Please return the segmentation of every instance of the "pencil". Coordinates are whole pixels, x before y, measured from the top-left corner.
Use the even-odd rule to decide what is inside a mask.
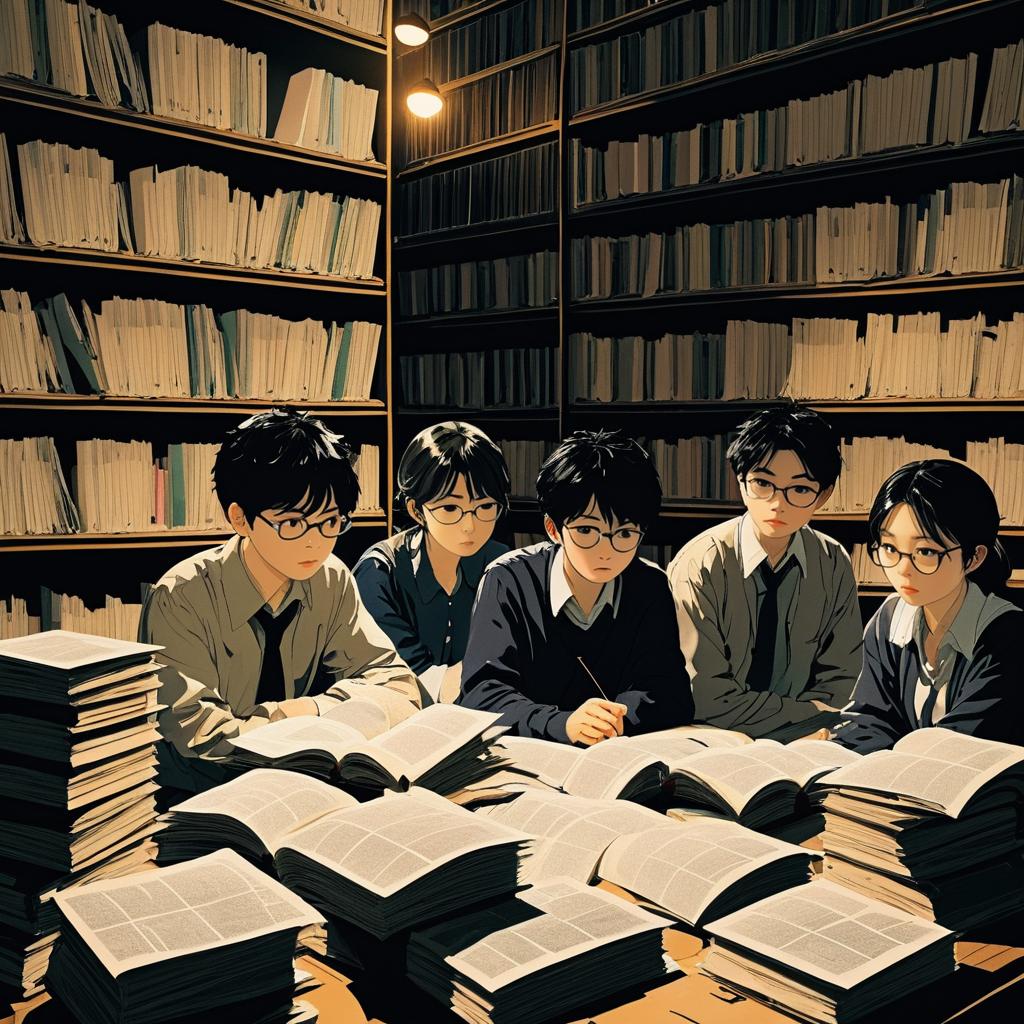
[[[594,684],[603,699],[610,700],[607,696],[598,682],[583,660],[581,656],[578,656],[578,661]]]

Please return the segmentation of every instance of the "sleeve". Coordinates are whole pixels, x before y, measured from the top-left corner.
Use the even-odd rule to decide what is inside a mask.
[[[712,546],[702,557],[680,558],[670,567],[670,579],[677,606],[680,644],[689,670],[695,709],[695,720],[720,728],[741,731],[752,737],[794,738],[808,734],[835,721],[835,714],[822,712],[807,699],[799,699],[763,691],[754,691],[735,679],[723,625],[723,609],[727,578]],[[741,593],[735,600],[746,600]]]
[[[163,646],[156,659],[164,666],[157,672],[161,683],[160,703],[165,706],[159,717],[160,730],[164,738],[184,757],[224,761],[229,759],[232,752],[230,741],[251,728],[266,724],[266,717],[242,718],[237,716],[218,690],[218,671],[209,649],[202,619],[192,606],[177,599],[167,587],[157,586],[151,591],[140,620],[139,641]]]
[[[420,675],[435,664],[432,653],[421,641],[413,625],[401,610],[394,573],[382,560],[371,554],[361,559],[355,567],[354,574],[360,597],[367,612],[389,638],[400,656],[413,671]]]
[[[692,723],[694,715],[694,702],[685,660],[680,646],[675,604],[666,577],[659,570],[656,576],[652,575],[649,587],[654,596],[645,611],[631,654],[631,689],[618,694],[615,699],[627,706],[627,735],[671,728]]]
[[[532,650],[528,619],[520,593],[505,582],[509,574],[502,565],[485,572],[479,588],[472,616],[467,647],[463,661],[461,690],[456,703],[466,707],[502,714],[499,724],[509,726],[514,734],[569,743],[565,727],[570,714],[555,705],[534,702],[522,690],[524,674],[530,667],[523,664],[523,653]]]
[[[843,549],[837,549],[833,579],[831,613],[822,636],[812,671],[810,686],[801,696],[802,701],[817,700],[837,709],[844,707],[849,701],[862,667],[863,628],[856,584],[850,560]]]
[[[359,591],[351,572],[341,564],[334,585],[337,595],[335,609],[323,655],[322,669],[329,682],[326,691],[314,697],[321,714],[349,696],[345,688],[346,682],[385,686],[404,697],[418,708],[422,705],[416,676],[399,656],[389,638],[374,621],[360,599]]]
[[[884,604],[870,621],[864,634],[861,670],[854,689],[852,701],[843,711],[833,731],[833,739],[845,747],[862,753],[891,748],[895,742],[915,727],[907,718],[903,708],[899,667],[887,635],[891,619]]]
[[[985,739],[1020,744],[1024,738],[1024,701],[1019,679],[1019,638],[1024,628],[1024,615],[1007,611],[982,632],[967,671],[944,715],[935,725]]]

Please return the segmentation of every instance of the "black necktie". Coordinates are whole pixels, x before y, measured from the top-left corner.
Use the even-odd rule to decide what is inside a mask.
[[[283,634],[297,613],[299,601],[292,601],[288,607],[275,616],[265,604],[254,614],[253,619],[262,629],[264,638],[263,657],[255,704],[261,704],[270,701],[279,702],[286,699],[283,668],[280,647]]]
[[[748,690],[767,691],[772,681],[779,616],[778,590],[797,559],[790,557],[778,571],[773,571],[767,558],[762,561],[757,570],[764,588],[757,619],[752,658],[747,677]]]

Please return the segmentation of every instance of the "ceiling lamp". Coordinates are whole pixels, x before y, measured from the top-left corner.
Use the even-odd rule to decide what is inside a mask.
[[[406,104],[411,113],[420,118],[427,118],[435,116],[444,107],[444,101],[437,87],[428,79],[423,79],[412,88],[406,98]]]
[[[399,16],[395,21],[393,27],[396,38],[405,45],[411,47],[417,47],[423,45],[429,39],[430,31],[428,23],[420,16],[414,13],[409,13]]]

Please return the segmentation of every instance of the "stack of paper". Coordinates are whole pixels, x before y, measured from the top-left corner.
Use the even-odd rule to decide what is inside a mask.
[[[56,630],[0,642],[0,924],[2,928],[0,979],[30,992],[37,989],[58,924],[48,903],[54,891],[92,879],[139,870],[150,863],[154,850],[151,838],[158,830],[155,807],[157,679],[151,653],[159,648]]]
[[[877,751],[825,777],[825,876],[833,881],[956,930],[972,928],[1024,908],[1024,842],[1020,836],[1018,808],[1024,786],[1024,748],[962,735],[945,728],[920,729],[899,740],[891,751]]]
[[[414,933],[409,941],[408,974],[411,981],[467,1021],[519,1024],[576,1016],[570,1012],[666,975],[667,968],[662,950],[662,931],[668,921],[611,894],[568,879],[557,879],[526,890],[514,899]]]
[[[453,793],[491,774],[497,766],[505,764],[493,742],[504,729],[494,725],[500,716],[451,705],[434,704],[368,739],[366,726],[345,721],[350,700],[319,719],[290,718],[251,731],[233,740],[240,761],[257,766],[287,768],[337,780],[361,790],[406,789],[413,785],[443,794]]]
[[[292,1006],[297,983],[293,962],[300,933],[325,923],[312,907],[231,851],[223,850],[195,861],[121,879],[96,882],[55,898],[61,917],[62,936],[46,978],[49,990],[77,1019],[102,1024],[187,1017],[208,1019],[231,1011],[232,1019],[271,1024],[317,1019],[313,1008]]]
[[[531,840],[525,834],[476,815],[427,790],[415,789],[333,812],[285,837],[273,857],[281,881],[326,913],[355,925],[381,940],[415,926],[491,898],[512,893],[520,884],[520,856]]]
[[[876,901],[820,880],[761,901],[706,926],[714,940],[700,970],[722,984],[805,1021],[844,1024],[876,1012],[907,993],[933,984],[954,971],[954,934],[938,925],[916,919]]]
[[[322,69],[307,68],[291,76],[281,112],[273,136],[275,140],[304,148],[337,154],[350,160],[365,161],[374,160],[372,145],[378,94],[377,90],[337,77]]]

